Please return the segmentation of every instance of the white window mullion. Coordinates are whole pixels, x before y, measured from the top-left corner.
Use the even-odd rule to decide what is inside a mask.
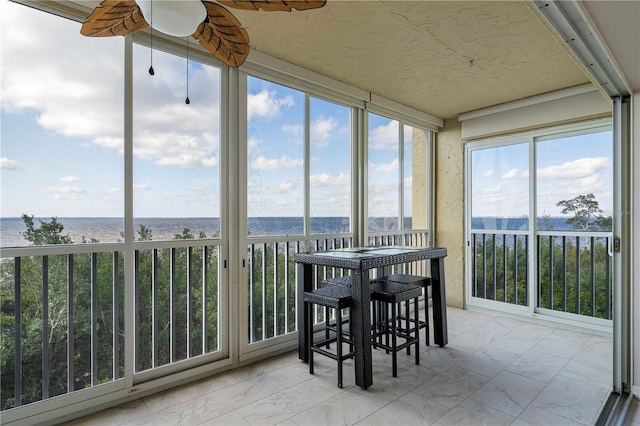
[[[358,158],[355,159],[356,165],[355,165],[359,178],[358,184],[360,207],[358,220],[359,224],[358,228],[359,232],[357,243],[356,245],[363,246],[367,245],[368,237],[368,218],[369,216],[368,203],[369,194],[368,187],[368,115],[364,110],[359,110],[360,123],[359,124],[359,138],[357,142],[358,148]]]
[[[229,188],[229,191],[221,191],[220,197],[221,209],[220,207],[221,222],[220,235],[222,243],[220,255],[221,262],[218,266],[219,276],[218,319],[220,346],[223,352],[228,354],[232,361],[237,362],[239,349],[240,323],[237,319],[241,316],[237,309],[239,297],[238,291],[239,285],[231,285],[240,282],[242,275],[238,258],[235,254],[240,252],[239,245],[239,232],[242,216],[238,212],[241,207],[242,194],[240,190],[243,186],[239,155],[241,149],[242,131],[240,112],[242,103],[240,77],[237,69],[229,68],[222,68],[220,86],[221,94],[221,141],[219,178],[221,183],[221,188]],[[231,194],[238,194],[234,198]]]
[[[399,171],[398,169],[399,177],[398,189],[399,193],[399,210],[398,212],[399,216],[399,220],[398,229],[401,235],[404,230],[404,161],[405,155],[404,124],[401,120],[398,125],[399,137]]]
[[[124,162],[124,233],[125,239],[124,262],[125,274],[124,297],[124,329],[125,333],[124,348],[124,369],[125,387],[130,388],[134,386],[135,363],[135,332],[137,315],[135,306],[136,302],[135,297],[135,252],[133,244],[134,238],[133,209],[133,79],[132,71],[133,65],[133,37],[129,35],[124,38],[125,47],[124,52]]]
[[[528,246],[529,254],[529,260],[528,271],[529,277],[527,285],[528,287],[528,304],[529,312],[533,314],[538,303],[537,286],[538,278],[537,273],[538,250],[536,237],[537,233],[537,209],[536,174],[537,168],[535,139],[529,138],[528,142],[529,146],[529,229],[528,233],[529,242]]]
[[[238,119],[236,148],[230,139],[229,173],[234,175],[238,186],[236,192],[229,192],[237,194],[235,200],[230,199],[230,206],[235,205],[235,210],[230,210],[230,252],[236,256],[230,256],[229,263],[230,273],[229,282],[231,294],[230,303],[230,318],[234,319],[239,328],[231,328],[230,333],[236,341],[230,343],[235,349],[234,362],[238,361],[240,355],[246,353],[249,339],[247,332],[249,328],[248,298],[247,277],[247,207],[247,97],[247,83],[248,75],[242,71],[236,72],[238,101],[236,107],[231,113],[236,115]]]
[[[307,244],[310,238],[310,226],[311,220],[310,216],[311,212],[310,202],[310,185],[311,187],[310,178],[310,131],[310,94],[305,92],[304,99],[304,145],[303,149],[304,165],[304,195],[303,193],[304,201],[304,235],[307,236]]]

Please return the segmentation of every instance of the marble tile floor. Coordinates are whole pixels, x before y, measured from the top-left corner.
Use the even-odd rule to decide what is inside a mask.
[[[343,389],[337,388],[336,362],[322,356],[315,356],[315,375],[308,374],[308,365],[299,361],[295,351],[99,412],[73,421],[72,425],[427,425],[592,425],[610,392],[612,357],[612,338],[542,325],[500,316],[452,308],[448,308],[449,344],[443,348],[422,346],[419,365],[415,365],[413,356],[398,355],[399,370],[397,379],[391,376],[391,357],[380,350],[374,350],[374,384],[366,391],[354,385],[352,360],[345,364]],[[626,421],[626,426],[640,426],[640,409],[635,399]]]

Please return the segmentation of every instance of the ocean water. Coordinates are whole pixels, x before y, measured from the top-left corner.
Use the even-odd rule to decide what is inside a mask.
[[[218,218],[140,218],[134,220],[134,229],[138,231],[141,225],[150,230],[154,240],[169,240],[174,238],[176,234],[182,234],[185,228],[197,238],[201,232],[208,237],[215,237],[220,232],[220,222]],[[93,238],[101,242],[117,242],[123,240],[124,218],[56,218],[64,227],[62,234],[69,236],[74,243],[89,241]],[[248,233],[252,236],[302,235],[305,228],[302,217],[250,217],[248,221]],[[29,242],[22,236],[26,230],[23,220],[19,218],[0,218],[0,246],[5,247],[28,246]],[[475,217],[472,221],[473,229],[518,230],[527,230],[528,218]],[[349,219],[345,217],[320,217],[312,219],[310,226],[312,234],[347,233],[350,229]],[[566,218],[548,218],[539,220],[539,229],[572,230],[572,226],[566,223]],[[390,218],[372,218],[369,224],[370,230],[377,231],[397,229],[397,220]],[[40,221],[49,222],[52,218],[34,218],[35,225],[39,227]],[[405,229],[411,229],[411,218],[405,218]]]
[[[172,240],[176,234],[182,234],[184,229],[188,229],[190,233],[197,238],[203,232],[208,238],[218,236],[220,229],[220,218],[140,218],[134,220],[134,228],[137,232],[141,225],[151,231],[153,240]],[[74,243],[80,243],[84,240],[89,241],[93,238],[101,242],[114,242],[123,241],[124,218],[70,218],[58,217],[57,221],[64,226],[62,235],[68,235]],[[302,217],[250,217],[248,221],[248,232],[252,236],[303,235],[304,225]],[[26,229],[22,218],[0,218],[0,246],[5,247],[27,246],[31,244],[23,237]],[[313,218],[310,225],[312,233],[347,233],[350,229],[349,219],[345,217],[324,217]],[[37,228],[41,222],[50,222],[52,218],[34,218],[34,223]]]

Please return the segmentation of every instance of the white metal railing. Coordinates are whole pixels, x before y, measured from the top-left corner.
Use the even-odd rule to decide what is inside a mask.
[[[108,244],[84,244],[22,247],[2,250],[0,264],[0,280],[2,321],[0,325],[3,341],[12,343],[2,345],[2,411],[124,378],[124,327],[125,243]],[[220,350],[219,310],[220,246],[218,240],[134,241],[134,373],[144,372]],[[292,255],[298,252],[352,247],[351,233],[311,236],[250,238],[248,245],[248,271],[250,344],[296,331],[296,270]],[[428,232],[415,230],[407,232],[387,232],[369,235],[369,245],[425,245]],[[320,267],[313,272],[316,285],[326,278],[345,275],[349,271]],[[404,266],[407,273],[426,274],[426,267],[423,262]],[[323,321],[322,312],[318,312],[317,321]]]
[[[471,292],[474,297],[525,306],[530,304],[531,296],[527,290],[529,280],[535,278],[530,276],[529,262],[531,250],[535,250],[536,307],[599,318],[612,319],[612,285],[613,281],[610,248],[612,239],[610,232],[556,231],[538,231],[533,242],[528,231],[473,230],[471,234]]]
[[[247,247],[248,257],[249,339],[249,343],[254,343],[296,331],[296,271],[293,254],[305,251],[316,251],[352,247],[353,243],[351,234],[323,234],[309,237],[251,237]],[[428,239],[428,230],[411,230],[409,231],[391,231],[369,234],[368,245],[399,245],[426,246]],[[324,279],[347,275],[349,270],[316,266],[313,273],[314,287],[318,286]],[[427,268],[425,262],[414,262],[393,269],[419,275],[427,275]],[[324,311],[318,310],[315,316],[317,322],[324,322]]]
[[[2,250],[0,262],[2,357],[2,411],[124,378],[124,284],[124,244],[78,244],[74,245],[35,246]],[[136,243],[135,257],[135,371],[139,372],[197,357],[220,349],[218,309],[219,281],[219,245],[213,241],[191,240],[176,240],[173,245],[167,241]]]

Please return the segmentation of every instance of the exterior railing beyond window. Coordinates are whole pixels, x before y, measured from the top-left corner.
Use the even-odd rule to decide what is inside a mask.
[[[249,322],[249,343],[254,343],[291,333],[296,331],[296,270],[293,254],[305,251],[305,241],[309,242],[309,251],[318,251],[352,247],[352,234],[323,234],[314,236],[309,239],[299,237],[251,237],[247,247],[248,255],[248,284]],[[412,231],[376,233],[369,236],[369,245],[397,245],[426,246],[428,232],[424,230],[412,230]],[[349,271],[328,267],[314,267],[314,288],[325,279],[346,275]],[[425,274],[425,262],[415,262],[403,266],[406,273]],[[324,310],[317,310],[315,320],[319,323],[324,321]]]
[[[120,379],[124,376],[124,257],[122,244],[79,244],[75,245],[38,246],[3,250],[0,268],[2,350],[1,354],[2,410],[20,406]],[[135,345],[136,373],[219,350],[218,323],[218,245],[206,245],[196,240],[174,242],[152,242],[138,243],[150,248],[135,250]]]
[[[612,267],[609,252],[611,237],[608,232],[538,231],[533,245],[528,233],[516,231],[474,231],[471,236],[471,245],[473,252],[471,269],[472,289],[473,297],[524,306],[528,306],[530,302],[527,290],[527,284],[529,280],[529,260],[530,250],[536,247],[537,307],[547,309],[606,319],[612,319]]]

